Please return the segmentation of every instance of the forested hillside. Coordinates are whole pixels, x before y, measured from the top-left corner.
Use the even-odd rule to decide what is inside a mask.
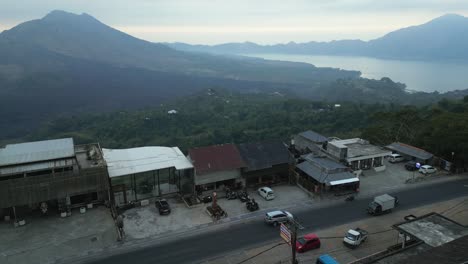
[[[442,100],[437,103],[420,107],[412,106],[402,106],[395,104],[372,104],[341,102],[330,103],[298,99],[279,94],[240,94],[221,89],[209,89],[196,95],[140,111],[123,111],[104,114],[83,115],[57,119],[44,125],[42,129],[18,140],[39,140],[49,138],[74,137],[77,143],[98,142],[104,147],[115,148],[123,148],[152,145],[177,146],[184,151],[192,147],[231,142],[237,143],[273,139],[282,139],[287,142],[295,133],[311,129],[328,136],[347,137],[362,137],[378,145],[385,145],[394,141],[398,141],[418,146],[450,160],[454,151],[454,160],[461,164],[468,162],[468,96],[463,100]],[[169,110],[176,110],[177,114],[168,114]],[[335,103],[341,104],[338,108]]]

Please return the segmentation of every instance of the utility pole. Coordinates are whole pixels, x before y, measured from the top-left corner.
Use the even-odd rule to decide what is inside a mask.
[[[298,262],[296,258],[296,249],[297,233],[298,229],[304,229],[304,228],[297,220],[293,218],[289,218],[288,224],[289,222],[290,230],[292,231],[291,238],[292,262],[290,263],[295,264],[299,263]]]

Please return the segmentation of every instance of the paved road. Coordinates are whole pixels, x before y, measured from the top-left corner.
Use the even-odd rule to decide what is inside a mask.
[[[171,263],[198,263],[209,258],[233,251],[252,246],[259,243],[274,240],[279,240],[279,232],[277,228],[265,225],[262,220],[236,224],[216,232],[203,234],[191,237],[187,239],[151,247],[111,257],[93,263],[100,264],[114,264],[133,263],[137,264],[156,263],[160,264]],[[351,202],[345,202],[330,207],[306,210],[297,213],[296,215],[306,228],[313,230],[339,225],[369,217],[364,211],[371,199],[364,199]],[[400,199],[400,206],[395,210],[411,208],[468,195],[468,179],[431,185],[427,185],[412,189],[394,193]]]

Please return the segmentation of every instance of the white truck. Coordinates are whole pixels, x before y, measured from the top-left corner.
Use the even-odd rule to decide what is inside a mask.
[[[374,199],[369,205],[367,209],[367,212],[372,215],[377,215],[389,212],[398,205],[398,199],[395,197],[386,194],[375,197]]]
[[[368,232],[366,230],[358,228],[354,228],[356,229],[351,229],[346,233],[344,237],[343,242],[345,245],[351,248],[355,248],[359,246],[361,243],[365,242],[368,236]]]

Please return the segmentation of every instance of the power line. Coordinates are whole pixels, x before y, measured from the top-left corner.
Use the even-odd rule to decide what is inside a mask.
[[[467,201],[468,201],[468,199],[465,199],[460,202],[456,204],[451,207],[448,208],[441,212],[441,214],[444,214],[449,211],[461,205]]]
[[[272,249],[281,245],[286,244],[285,242],[281,242],[283,243],[279,243],[267,249],[256,254],[255,255],[248,258],[236,264],[241,264],[246,262],[266,252],[272,250]]]

